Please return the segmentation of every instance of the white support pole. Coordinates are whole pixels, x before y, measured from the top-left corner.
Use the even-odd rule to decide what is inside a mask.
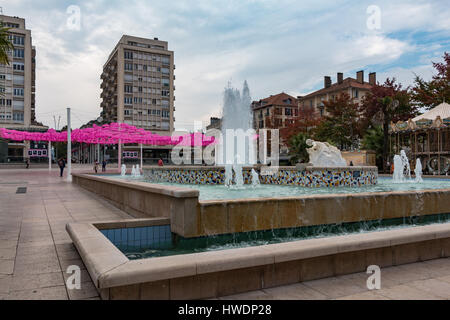
[[[71,154],[72,150],[71,141],[71,109],[69,108],[67,108],[67,162],[68,168],[67,177],[67,181],[70,182],[72,181],[71,170]]]
[[[143,169],[143,146],[141,142],[140,147],[140,167],[142,171]]]
[[[121,141],[119,138],[118,151],[118,171],[121,172],[121,164],[122,150]]]
[[[52,158],[51,145],[51,141],[48,141],[48,149],[47,153],[48,151],[49,167],[49,171],[53,170],[52,169]]]

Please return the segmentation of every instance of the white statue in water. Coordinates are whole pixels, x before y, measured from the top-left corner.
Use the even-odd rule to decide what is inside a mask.
[[[320,142],[309,139],[305,143],[312,148],[307,149],[308,154],[310,159],[309,161],[313,166],[318,167],[330,167],[334,166],[336,167],[347,166],[347,162],[343,158],[339,149],[333,146],[326,142]]]
[[[121,167],[121,176],[125,176],[127,171],[126,165],[124,163]]]

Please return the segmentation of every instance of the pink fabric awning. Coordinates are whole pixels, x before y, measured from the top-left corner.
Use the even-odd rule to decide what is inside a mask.
[[[168,145],[199,146],[206,146],[214,142],[214,137],[208,137],[201,133],[195,133],[178,136],[163,136],[123,123],[112,123],[99,126],[95,125],[91,128],[75,129],[71,132],[71,138],[73,142],[93,144],[118,144],[119,142],[123,144],[135,143],[147,145],[154,145],[161,146]],[[31,132],[12,130],[0,128],[0,137],[6,139],[17,141],[40,141],[63,142],[67,142],[67,132],[58,132],[50,128],[47,132]]]

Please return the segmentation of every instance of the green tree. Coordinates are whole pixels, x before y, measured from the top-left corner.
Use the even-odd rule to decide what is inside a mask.
[[[323,102],[326,112],[324,119],[316,129],[314,137],[321,141],[329,141],[334,145],[338,146],[339,149],[344,150],[348,150],[357,145],[360,137],[358,104],[346,93],[343,93],[338,95],[335,99]]]
[[[0,23],[0,64],[7,65],[10,63],[8,54],[12,49],[13,51],[14,47],[12,43],[9,39],[9,28],[5,28],[1,22]]]
[[[378,166],[382,169],[383,157],[383,141],[384,137],[383,130],[382,126],[378,125],[368,129],[363,137],[362,142],[362,148],[366,150],[370,150],[375,151],[376,155],[376,161]]]
[[[290,162],[294,165],[299,162],[303,163],[307,163],[309,160],[309,154],[308,154],[306,149],[310,147],[306,144],[306,141],[310,138],[309,135],[301,132],[291,137],[288,142],[289,150],[289,154],[291,157]]]
[[[388,156],[389,125],[391,121],[395,122],[401,120],[405,121],[417,114],[417,108],[411,102],[411,97],[408,89],[404,89],[400,83],[396,83],[396,78],[391,79],[387,78],[385,82],[386,83],[374,85],[369,93],[364,96],[360,109],[362,116],[362,123],[365,128],[369,128],[378,125],[382,125],[383,135],[383,158],[383,170],[386,171],[386,164]]]
[[[430,109],[438,105],[444,101],[450,102],[450,54],[446,52],[443,54],[444,63],[432,63],[437,72],[430,81],[426,81],[422,78],[416,75],[413,88],[412,89],[412,98],[417,105],[426,109]]]

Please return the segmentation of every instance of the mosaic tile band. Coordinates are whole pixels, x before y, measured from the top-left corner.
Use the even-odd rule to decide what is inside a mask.
[[[331,187],[348,186],[357,187],[367,185],[373,185],[377,184],[378,174],[376,167],[344,167],[328,168],[308,167],[304,170],[300,170],[295,167],[280,167],[278,171],[272,175],[260,175],[260,184],[292,185],[308,187]],[[224,184],[225,178],[225,169],[222,167],[157,167],[144,170],[144,177],[150,181],[189,184]],[[251,168],[243,168],[244,184],[252,184]],[[260,169],[254,169],[259,173]]]

